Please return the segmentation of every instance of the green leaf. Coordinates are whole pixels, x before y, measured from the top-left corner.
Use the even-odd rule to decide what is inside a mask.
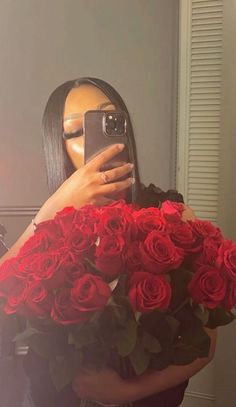
[[[182,266],[176,270],[174,270],[170,273],[172,290],[172,299],[171,303],[172,309],[176,309],[189,295],[187,288],[188,284],[191,280],[193,276],[193,274],[188,270]]]
[[[84,260],[90,265],[91,269],[90,269],[92,273],[99,276],[103,276],[103,274],[102,273],[90,259],[86,257],[84,257]]]
[[[65,386],[72,382],[81,364],[82,356],[79,352],[74,352],[73,354],[67,355],[63,357],[56,357],[50,360],[49,365],[49,371],[54,385],[58,392],[62,390]]]
[[[95,333],[95,328],[93,324],[89,323],[86,324],[79,328],[76,332],[70,333],[70,341],[72,341],[75,345],[76,349],[82,349],[83,347],[96,342],[97,340]]]
[[[112,292],[113,291],[114,291],[119,281],[119,279],[117,278],[108,284]]]
[[[137,311],[135,313],[135,318],[137,322],[138,322],[142,314],[141,312]]]
[[[189,353],[193,353],[195,354],[195,358],[198,357],[207,357],[209,353],[210,345],[211,342],[209,337],[205,331],[201,323],[197,328],[197,324],[194,329],[184,329],[182,330],[177,343],[176,342],[175,348],[176,350],[180,350],[180,348],[183,353],[186,351]]]
[[[213,329],[219,326],[223,326],[228,324],[232,322],[236,317],[233,313],[229,311],[225,311],[223,308],[219,307],[217,307],[217,308],[209,310],[209,318],[208,322],[206,326],[212,329]]]
[[[49,357],[56,352],[56,348],[51,335],[43,334],[44,335],[35,334],[33,335],[27,339],[27,344],[37,353],[42,357],[47,359],[51,358]]]
[[[16,335],[14,339],[13,338],[13,342],[26,342],[32,335],[39,334],[44,334],[44,333],[35,328],[31,327],[29,327],[22,332]]]
[[[168,326],[168,334],[171,339],[173,342],[176,337],[180,326],[180,322],[174,317],[170,315],[167,315],[166,318],[166,322]]]
[[[133,351],[129,356],[130,360],[135,371],[137,375],[139,375],[143,373],[148,367],[150,360],[150,353],[144,348],[140,342],[138,342],[135,347]]]
[[[116,304],[113,297],[111,296],[108,300],[107,304],[105,305],[110,306],[115,306]]]
[[[170,346],[175,340],[178,334],[179,325],[179,321],[174,317],[170,315],[164,313],[156,310],[148,314],[142,315],[139,321],[142,330],[147,332],[154,337],[159,341],[162,347]]]
[[[76,340],[72,332],[69,332],[68,335],[68,345],[76,345]]]
[[[113,292],[113,295],[120,297],[128,298],[127,297],[127,275],[125,274],[121,274],[119,278],[118,282]]]
[[[97,369],[100,369],[105,366],[110,362],[110,349],[107,345],[107,344],[97,341],[96,343],[91,344],[87,347],[82,350],[81,352],[83,356],[83,360],[85,364],[91,364],[95,365]]]
[[[167,349],[162,349],[164,350],[157,354],[151,354],[151,361],[149,367],[154,369],[156,370],[160,370],[164,369],[170,365],[171,364],[173,364],[172,353],[173,355],[173,349],[171,348],[165,348]]]
[[[151,353],[157,353],[161,352],[162,348],[160,342],[153,336],[146,332],[145,331],[142,340],[143,347]]]
[[[201,321],[204,326],[207,324],[209,317],[209,310],[202,306],[198,306],[194,309],[194,313],[199,320]]]
[[[137,323],[133,320],[129,320],[125,328],[119,331],[118,336],[118,341],[117,346],[118,352],[120,356],[124,357],[130,354],[133,350],[136,344],[137,338]]]

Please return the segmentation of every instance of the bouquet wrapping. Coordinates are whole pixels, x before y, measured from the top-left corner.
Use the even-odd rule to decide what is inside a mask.
[[[27,320],[27,329],[16,336],[17,341],[26,343],[42,356],[49,359],[49,367],[53,382],[58,391],[72,381],[79,367],[91,363],[99,368],[105,365],[114,367],[122,376],[139,375],[149,368],[161,370],[171,364],[180,365],[188,364],[197,358],[208,356],[210,340],[204,328],[212,328],[229,323],[235,319],[233,311],[236,305],[236,245],[223,237],[221,231],[210,222],[198,219],[183,222],[182,215],[185,205],[165,200],[161,208],[141,208],[118,201],[110,205],[102,207],[88,205],[78,210],[72,207],[67,207],[57,213],[53,219],[39,223],[33,236],[25,243],[16,256],[5,261],[0,268],[0,297],[2,311],[8,315],[19,314]]]

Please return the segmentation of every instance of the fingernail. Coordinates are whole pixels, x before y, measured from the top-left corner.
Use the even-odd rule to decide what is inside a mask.
[[[117,146],[118,150],[122,151],[124,149],[125,145],[123,144],[117,144]]]
[[[135,184],[135,178],[133,176],[131,179],[130,177],[130,181],[132,185]]]
[[[131,169],[135,166],[134,165],[133,163],[128,163],[129,168]]]

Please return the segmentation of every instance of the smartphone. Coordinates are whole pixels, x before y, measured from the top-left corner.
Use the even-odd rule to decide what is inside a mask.
[[[120,166],[125,163],[132,162],[130,157],[132,156],[129,151],[129,146],[127,134],[127,116],[125,112],[119,111],[90,110],[85,113],[84,122],[85,148],[85,161],[86,163],[98,154],[105,150],[108,147],[113,144],[121,143],[125,145],[125,148],[102,167],[100,171],[105,171]],[[130,202],[133,201],[134,190],[131,185],[126,201]],[[129,174],[116,181],[124,179],[132,175]]]

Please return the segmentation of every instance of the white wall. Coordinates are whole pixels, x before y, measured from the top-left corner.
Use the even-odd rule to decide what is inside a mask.
[[[227,237],[236,241],[236,160],[235,162],[236,149],[236,70],[235,72],[236,62],[235,42],[236,34],[236,4],[235,0],[224,0],[223,48],[224,52],[223,59],[222,106],[222,121],[221,126],[222,130],[221,147],[220,189],[219,202],[219,224]],[[216,401],[216,407],[220,407],[224,406],[231,407],[235,407],[236,389],[235,385],[236,363],[236,321],[230,325],[220,329],[215,364],[216,362],[215,377]]]

